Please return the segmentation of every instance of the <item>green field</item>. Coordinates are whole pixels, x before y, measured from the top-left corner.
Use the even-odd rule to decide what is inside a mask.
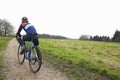
[[[61,71],[62,71],[67,74],[70,78],[72,80],[120,80],[120,43],[104,42],[87,41],[73,40],[67,40],[49,39],[40,39],[40,45],[42,52],[43,59],[49,62],[55,66]]]
[[[5,50],[8,44],[8,42],[13,38],[9,37],[0,37],[0,71],[4,66],[3,59],[4,61],[3,53],[2,55],[1,51]],[[3,78],[0,73],[0,80],[3,80]]]

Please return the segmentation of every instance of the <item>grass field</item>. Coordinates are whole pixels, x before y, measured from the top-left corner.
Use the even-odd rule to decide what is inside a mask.
[[[56,66],[56,68],[58,68],[62,71],[66,73],[70,78],[72,80],[120,80],[120,43],[104,42],[87,41],[73,40],[67,40],[49,39],[40,39],[40,43],[41,49],[43,53],[42,55],[44,60],[45,60]]]
[[[13,38],[10,37],[0,37],[0,52],[6,49],[7,46],[9,41]],[[2,54],[0,54],[0,70],[4,67],[4,63],[3,62],[4,58]],[[3,78],[0,74],[0,80],[3,80]]]

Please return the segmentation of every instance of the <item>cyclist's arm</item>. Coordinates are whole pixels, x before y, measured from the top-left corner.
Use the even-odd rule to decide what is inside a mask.
[[[16,34],[20,36],[20,33],[22,29],[22,25],[20,25],[18,30]]]

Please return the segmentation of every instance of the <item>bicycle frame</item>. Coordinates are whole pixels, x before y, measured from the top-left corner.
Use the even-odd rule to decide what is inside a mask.
[[[30,42],[29,53],[30,54],[31,54],[33,45],[32,39]]]
[[[29,56],[30,54],[29,59],[31,59],[32,55],[33,57],[32,48],[34,47],[33,40],[32,40],[28,43],[30,44],[29,49]]]

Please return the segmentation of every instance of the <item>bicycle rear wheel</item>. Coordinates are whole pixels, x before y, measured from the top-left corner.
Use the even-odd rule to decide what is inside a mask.
[[[31,71],[35,73],[38,72],[41,67],[42,63],[42,59],[41,52],[39,48],[40,47],[34,47],[33,49],[32,47],[32,52],[28,55],[33,57],[33,60],[32,58],[28,58],[31,60],[29,60],[29,64]]]
[[[21,53],[22,47],[20,44],[18,47],[18,51],[17,55],[19,64],[23,64],[23,63],[25,59],[25,53],[24,55],[25,52],[21,54],[20,51]]]

